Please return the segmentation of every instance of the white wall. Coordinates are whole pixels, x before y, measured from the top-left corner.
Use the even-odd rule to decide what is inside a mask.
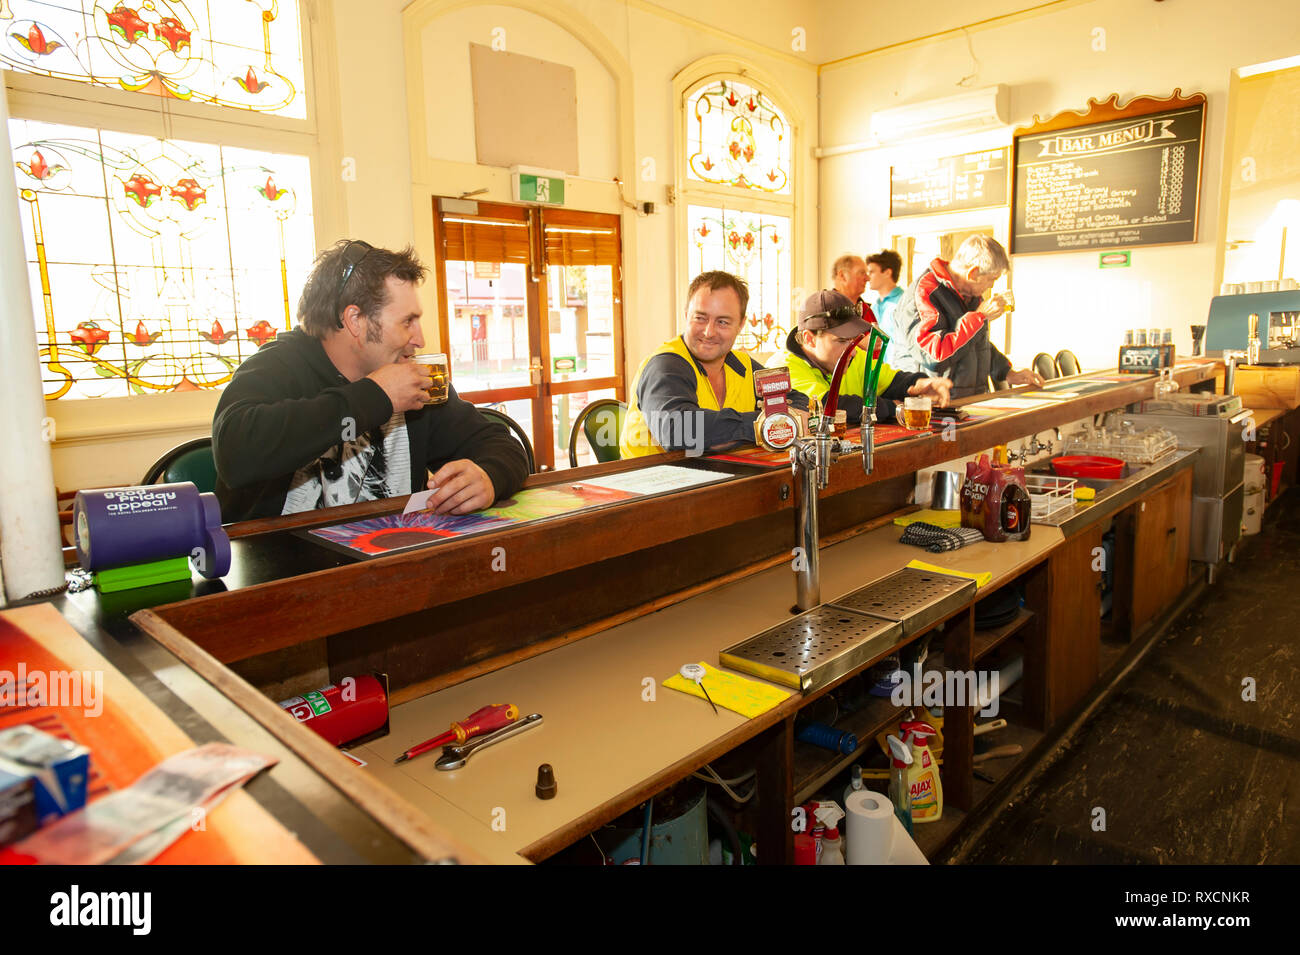
[[[1208,94],[1198,242],[1184,245],[1134,248],[1131,268],[1098,270],[1098,251],[1020,256],[1012,260],[1016,307],[1011,359],[1022,367],[1038,352],[1072,347],[1085,367],[1113,366],[1125,327],[1174,327],[1179,353],[1190,353],[1190,324],[1203,322],[1215,284],[1215,263],[1230,70],[1294,54],[1300,34],[1300,4],[1292,0],[1180,0],[1175,4],[1130,0],[1095,0],[968,34],[974,61],[964,35],[907,46],[825,69],[821,76],[821,143],[827,148],[866,140],[872,110],[958,93],[957,81],[974,72],[970,86],[1010,85],[1011,127],[1022,125],[1118,92],[1122,103],[1138,95],[1168,96],[1175,87]],[[889,149],[827,157],[820,162],[822,267],[843,249],[871,248],[893,231],[888,220],[889,166],[902,151]],[[947,155],[1010,142],[1010,127],[1003,133],[928,144],[932,155]],[[997,215],[1004,231],[1009,212],[963,213],[962,225]],[[1093,51],[1094,28],[1105,30],[1105,52]],[[994,326],[995,341],[1002,342],[1002,329]]]
[[[566,191],[567,208],[623,214],[625,354],[629,381],[641,359],[677,331],[676,286],[686,284],[675,272],[677,241],[674,209],[666,203],[679,141],[672,80],[678,72],[704,57],[729,54],[772,79],[799,124],[797,201],[804,246],[793,286],[812,286],[817,270],[817,165],[810,157],[816,143],[817,81],[815,68],[792,55],[769,50],[650,3],[577,0],[573,3],[467,4],[419,24],[424,115],[422,127],[413,134],[405,121],[367,108],[373,96],[389,94],[398,78],[390,63],[344,99],[345,147],[351,151],[377,142],[396,152],[416,144],[405,208],[412,210],[409,237],[425,259],[432,261],[431,197],[487,188],[479,199],[511,202],[508,170],[476,164],[468,53],[469,43],[492,44],[494,28],[502,28],[508,51],[573,66],[578,74],[579,174],[602,181],[571,180]],[[378,203],[398,205],[396,183],[360,181],[349,186],[349,215],[355,231],[362,222],[379,222],[361,207]],[[622,207],[611,177],[624,176],[626,199],[655,201],[655,215],[639,216]],[[352,44],[378,38],[351,31],[340,11],[340,63],[352,55]],[[435,289],[427,287],[423,298],[428,316],[436,313]],[[642,181],[643,159],[654,160],[655,180]],[[391,233],[399,226],[406,209],[383,222]],[[425,319],[426,338],[436,336],[436,320]],[[408,24],[422,5],[414,3],[407,9]],[[389,43],[392,33],[385,25],[381,43]],[[745,4],[728,2],[738,16]]]

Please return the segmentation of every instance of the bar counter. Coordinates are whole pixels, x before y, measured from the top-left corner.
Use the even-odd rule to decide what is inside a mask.
[[[789,858],[788,808],[801,783],[794,766],[793,715],[832,687],[826,687],[749,720],[658,685],[688,660],[716,664],[719,649],[788,618],[795,588],[789,564],[795,529],[791,471],[689,459],[678,453],[530,477],[530,488],[667,462],[723,470],[735,477],[688,491],[631,501],[384,557],[355,561],[299,537],[301,528],[401,511],[402,499],[230,526],[235,561],[226,579],[103,597],[93,592],[60,598],[64,615],[88,639],[134,657],[132,666],[192,708],[237,710],[240,734],[261,723],[300,778],[333,791],[326,826],[345,842],[376,823],[390,834],[390,862],[403,855],[503,862],[543,859],[704,764],[740,747],[757,757],[762,818],[756,826],[770,863]],[[1037,680],[1026,718],[1045,732],[1080,696],[1052,674],[1050,616],[1048,558],[1068,548],[1059,529],[1042,526],[1025,543],[976,545],[938,556],[899,543],[892,517],[906,510],[916,471],[1134,403],[1151,395],[1155,378],[1145,376],[1084,395],[877,447],[875,472],[866,476],[856,455],[837,462],[821,501],[823,600],[853,590],[918,558],[948,567],[993,572],[993,585],[1023,577],[1041,605],[1025,631],[1027,679]],[[355,751],[369,765],[359,770],[271,701],[345,676],[378,670],[391,679],[392,733]],[[488,702],[508,701],[545,716],[544,725],[479,756],[462,771],[437,773],[430,755],[393,768],[396,753]],[[955,718],[948,733],[954,806],[972,805],[968,728]],[[972,665],[977,651],[969,605],[949,619],[949,666]],[[559,797],[544,803],[531,794],[539,762],[555,766]],[[1175,374],[1184,390],[1212,380],[1212,364],[1181,365]],[[489,569],[499,547],[507,554],[504,573]],[[655,702],[641,699],[647,678],[655,682]],[[403,828],[415,825],[422,839],[402,839]],[[504,829],[494,828],[495,810],[504,810]]]

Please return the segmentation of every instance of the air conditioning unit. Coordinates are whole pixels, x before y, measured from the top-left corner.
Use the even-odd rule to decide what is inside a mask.
[[[953,135],[977,132],[1006,126],[1008,121],[1009,89],[1004,83],[948,97],[877,111],[871,117],[871,134],[877,144],[890,144],[942,134]]]

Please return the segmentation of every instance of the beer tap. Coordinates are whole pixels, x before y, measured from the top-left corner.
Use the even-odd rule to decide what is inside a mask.
[[[803,553],[802,561],[796,561],[796,605],[799,610],[807,610],[820,604],[818,493],[829,485],[831,464],[840,457],[862,451],[864,474],[872,473],[874,462],[873,448],[876,392],[885,346],[890,338],[873,325],[869,332],[856,337],[837,362],[825,403],[809,434],[798,438],[790,451],[791,465],[799,495],[796,508],[798,541]],[[833,428],[842,378],[862,338],[867,338],[868,367],[864,376],[861,444],[833,437]],[[880,351],[873,364],[871,356],[876,354],[878,342]]]
[[[1247,350],[1224,350],[1221,355],[1225,366],[1224,389],[1224,395],[1230,395],[1235,394],[1235,378],[1238,365],[1244,359],[1247,365],[1258,364],[1261,344],[1258,334],[1258,314],[1251,313],[1248,320],[1248,339]]]

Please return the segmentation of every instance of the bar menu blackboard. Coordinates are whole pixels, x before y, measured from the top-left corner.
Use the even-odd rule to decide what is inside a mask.
[[[1204,111],[1204,102],[1178,109],[1017,136],[1016,145],[1012,249],[1013,253],[1056,252],[1186,242],[1196,240]]]
[[[1007,201],[1009,158],[1008,147],[935,159],[928,162],[891,167],[891,194],[890,217],[936,214],[968,209],[1005,205]]]

